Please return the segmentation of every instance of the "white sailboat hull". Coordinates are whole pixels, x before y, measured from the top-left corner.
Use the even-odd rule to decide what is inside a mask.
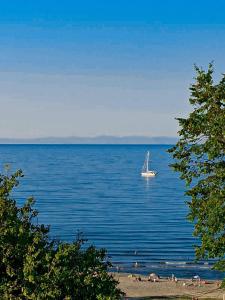
[[[148,171],[146,172],[142,172],[141,175],[143,177],[152,177],[156,176],[156,172],[152,171]]]

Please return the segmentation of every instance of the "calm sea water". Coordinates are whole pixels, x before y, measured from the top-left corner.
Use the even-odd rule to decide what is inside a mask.
[[[68,241],[74,240],[79,229],[88,240],[88,243],[107,248],[110,259],[122,271],[140,273],[156,272],[163,276],[168,276],[172,273],[179,277],[189,277],[197,274],[205,278],[221,278],[223,274],[210,270],[211,263],[195,263],[193,247],[197,242],[192,235],[192,225],[186,220],[187,208],[184,201],[188,199],[184,197],[184,184],[179,178],[168,166],[172,161],[170,155],[165,151],[170,147],[163,145],[40,145],[0,145],[0,164],[10,163],[13,170],[21,168],[25,175],[14,194],[19,204],[23,203],[26,197],[33,195],[36,200],[36,206],[40,213],[38,219],[39,223],[51,224],[51,236]],[[145,179],[139,175],[147,149],[151,154],[151,162],[150,169],[156,170],[159,174],[154,178]],[[135,262],[139,263],[138,267],[134,267]]]

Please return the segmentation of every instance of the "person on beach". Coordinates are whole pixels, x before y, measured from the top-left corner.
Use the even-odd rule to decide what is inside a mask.
[[[142,281],[141,277],[139,276],[134,279],[137,281]]]
[[[200,284],[201,280],[199,275],[196,275],[192,277],[192,282],[198,282],[196,283]]]
[[[154,273],[150,273],[152,274],[149,274],[148,281],[155,282],[157,282],[160,278],[160,276]]]

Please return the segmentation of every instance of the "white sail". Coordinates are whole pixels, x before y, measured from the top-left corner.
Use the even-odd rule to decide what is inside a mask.
[[[149,165],[148,167],[149,161],[149,150],[146,155],[146,156],[143,167],[142,168],[142,172],[148,172],[149,168],[148,169]]]

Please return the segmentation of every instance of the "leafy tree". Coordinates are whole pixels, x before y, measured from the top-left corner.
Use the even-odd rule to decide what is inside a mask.
[[[186,194],[192,199],[187,203],[190,209],[188,217],[194,224],[194,235],[200,238],[201,245],[196,247],[196,255],[197,259],[208,258],[217,258],[218,260],[214,267],[219,270],[225,271],[225,171],[225,113],[224,109],[225,103],[225,74],[217,85],[213,81],[213,67],[211,63],[207,71],[195,66],[196,76],[194,84],[190,86],[191,95],[189,102],[193,106],[193,110],[187,118],[176,118],[179,122],[180,128],[179,134],[180,138],[176,145],[168,151],[172,153],[175,160],[172,166],[175,170],[181,173],[180,178],[186,181],[187,187]]]
[[[30,197],[22,207],[18,207],[15,201],[11,197],[11,191],[19,183],[18,179],[24,175],[20,170],[10,176],[0,175],[0,299],[33,299],[37,300],[60,299],[99,300],[120,299],[123,293],[116,287],[118,283],[113,277],[107,273],[107,268],[109,264],[106,260],[106,252],[102,249],[98,250],[91,246],[85,250],[81,248],[84,242],[81,238],[70,244],[66,243],[58,242],[49,238],[49,227],[42,224],[41,225],[35,224],[37,219],[38,212],[33,207],[34,199]]]

